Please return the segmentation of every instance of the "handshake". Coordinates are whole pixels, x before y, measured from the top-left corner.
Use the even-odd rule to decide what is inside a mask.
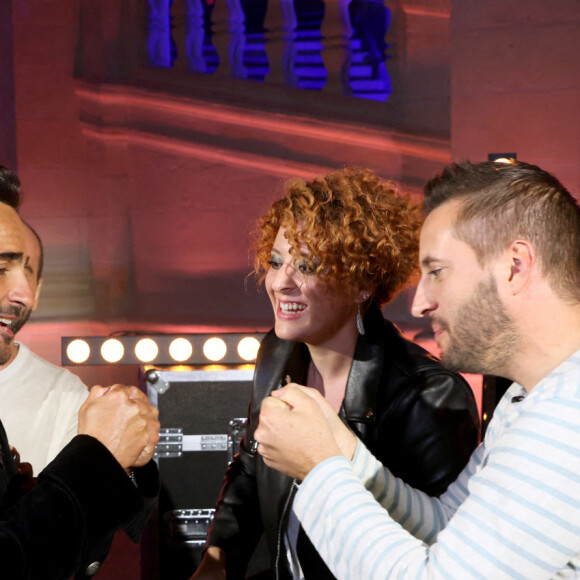
[[[136,387],[117,384],[110,387],[94,386],[85,402],[79,410],[78,434],[91,436],[97,439],[108,449],[123,468],[129,472],[131,468],[144,466],[152,458],[159,436],[158,409],[150,404],[145,394]]]

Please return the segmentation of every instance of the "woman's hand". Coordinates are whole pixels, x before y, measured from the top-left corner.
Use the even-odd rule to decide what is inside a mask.
[[[226,580],[225,561],[225,554],[221,548],[214,546],[209,546],[205,552],[202,561],[190,580]]]
[[[23,493],[28,492],[36,486],[37,480],[33,475],[33,469],[31,464],[26,462],[21,462],[19,453],[13,446],[9,446],[18,470],[18,475],[20,482],[20,488]]]

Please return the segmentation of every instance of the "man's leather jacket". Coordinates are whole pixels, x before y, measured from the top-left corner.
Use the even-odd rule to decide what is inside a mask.
[[[466,464],[479,439],[479,422],[476,405],[471,389],[461,376],[443,369],[437,359],[416,344],[404,338],[394,325],[384,320],[377,309],[371,309],[365,318],[366,333],[358,338],[340,416],[376,457],[396,475],[415,487],[435,496],[440,495],[455,478]],[[259,455],[249,452],[258,420],[262,399],[285,383],[285,377],[289,374],[293,382],[304,384],[310,360],[305,344],[279,340],[272,330],[262,341],[256,368],[246,436],[239,453],[227,470],[206,545],[219,546],[226,552],[227,579],[243,578],[248,561],[264,530],[276,578],[289,578],[286,562],[283,530],[292,498],[293,480],[267,467]]]

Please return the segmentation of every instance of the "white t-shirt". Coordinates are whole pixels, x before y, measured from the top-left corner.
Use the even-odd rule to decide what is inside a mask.
[[[78,422],[78,410],[88,395],[88,389],[77,376],[65,369],[55,366],[33,353],[24,344],[19,344],[19,349],[16,357],[8,366],[0,371],[0,418],[6,431],[10,445],[14,446],[20,454],[21,461],[30,463],[33,467],[35,477],[43,469],[76,434]]]

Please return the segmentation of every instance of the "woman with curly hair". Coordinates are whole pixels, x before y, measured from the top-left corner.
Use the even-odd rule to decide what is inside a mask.
[[[272,567],[264,577],[322,580],[333,577],[308,540],[293,513],[292,500],[298,483],[266,466],[258,453],[253,439],[262,400],[282,385],[292,382],[318,389],[348,426],[394,474],[431,495],[440,495],[461,471],[479,440],[479,422],[472,390],[461,377],[442,368],[435,358],[402,335],[396,327],[382,317],[380,309],[407,283],[417,268],[418,239],[422,219],[413,202],[401,195],[392,181],[383,182],[370,170],[347,168],[307,183],[298,179],[287,182],[285,193],[260,220],[254,271],[264,283],[274,311],[275,328],[264,338],[257,361],[246,436],[238,454],[228,469],[208,538],[204,558],[194,578],[244,578],[249,559],[262,533],[266,536]]]

